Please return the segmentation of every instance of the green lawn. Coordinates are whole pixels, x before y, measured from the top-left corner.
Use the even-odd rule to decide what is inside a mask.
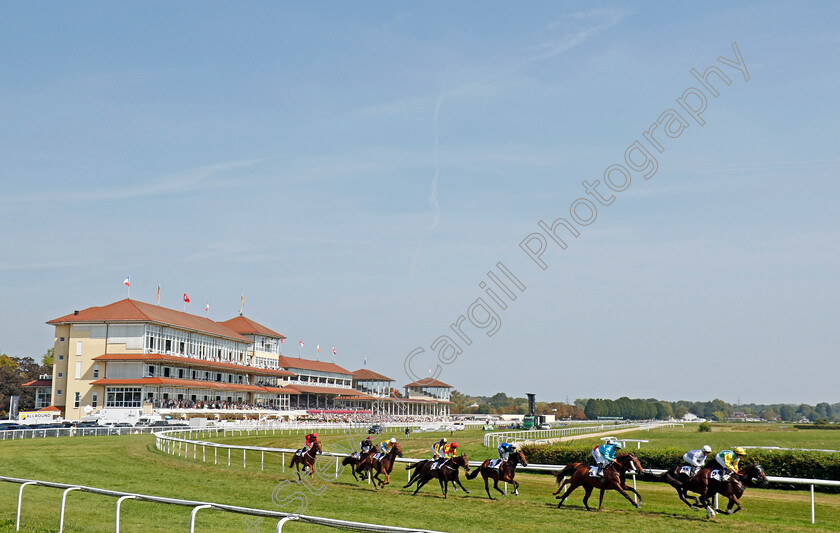
[[[407,472],[398,464],[392,485],[376,493],[367,483],[356,483],[347,471],[336,480],[313,482],[315,494],[299,483],[289,483],[276,495],[279,501],[300,490],[309,501],[305,514],[377,523],[458,532],[530,532],[544,527],[554,531],[604,530],[681,531],[840,531],[840,495],[817,494],[817,525],[810,525],[809,492],[748,489],[743,501],[743,512],[707,523],[704,513],[694,512],[683,505],[669,486],[653,483],[638,483],[646,503],[640,511],[632,508],[618,493],[607,493],[603,513],[587,513],[581,505],[582,491],[571,496],[562,510],[555,508],[553,476],[520,473],[521,495],[488,501],[480,478],[464,483],[473,492],[467,496],[458,491],[443,501],[438,484],[428,484],[416,497],[403,487]],[[2,475],[80,484],[125,491],[285,511],[293,511],[292,505],[281,507],[272,502],[272,493],[281,482],[294,479],[273,453],[265,456],[265,471],[260,471],[260,453],[247,453],[248,469],[242,469],[242,452],[234,452],[231,467],[227,466],[227,454],[220,454],[218,466],[212,463],[212,451],[202,464],[200,447],[197,460],[174,457],[155,450],[153,436],[140,435],[119,437],[84,437],[5,442],[0,445]],[[674,445],[689,448],[709,441],[714,446],[741,444],[806,445],[811,448],[811,439],[823,439],[819,447],[832,447],[832,436],[792,431],[763,431],[752,427],[749,433],[724,430],[702,435],[692,429],[626,433],[626,438],[648,438],[653,442],[642,446]],[[189,520],[189,508],[128,501],[123,504],[122,531],[185,531]],[[64,530],[81,532],[113,530],[114,498],[71,492]],[[24,498],[23,531],[57,531],[61,490],[27,486]],[[245,524],[246,517],[204,510],[199,513],[197,531],[274,532],[274,524],[266,519],[258,526]],[[13,531],[18,485],[0,482],[0,531]],[[215,440],[252,445],[298,447],[302,435],[253,435]],[[463,431],[454,435],[472,461],[496,455],[481,445],[482,431]],[[423,433],[407,439],[397,434],[407,456],[427,456],[430,444],[442,434]],[[329,531],[321,527],[290,523],[283,528],[287,532]],[[346,435],[320,433],[328,452]],[[597,504],[597,493],[590,503]]]

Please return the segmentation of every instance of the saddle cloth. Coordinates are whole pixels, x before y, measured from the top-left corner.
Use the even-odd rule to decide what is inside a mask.
[[[361,456],[361,452],[358,451],[353,453],[352,452],[351,457],[358,460]]]
[[[376,460],[380,460],[383,456],[384,458],[384,454],[380,453],[375,453],[374,455],[374,459]]]
[[[729,480],[731,476],[730,472],[725,473],[720,470],[713,470],[710,476],[710,478],[720,482],[724,482]]]
[[[295,455],[300,456],[302,456],[304,452],[305,449],[303,448],[299,449],[295,452]]]
[[[687,466],[682,466],[679,472],[679,474],[684,474],[689,476],[690,477],[696,474],[696,467],[685,465]]]
[[[502,461],[501,459],[492,459],[488,465],[489,468],[498,469]]]
[[[441,467],[445,464],[446,464],[447,460],[443,459],[438,459],[440,460],[435,460],[432,464],[430,468],[430,470],[434,470]]]
[[[598,476],[599,468],[598,466],[591,466],[589,471],[589,475],[592,477],[596,477]]]

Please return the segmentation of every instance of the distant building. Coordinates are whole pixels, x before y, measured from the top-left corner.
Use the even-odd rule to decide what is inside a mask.
[[[48,321],[55,329],[53,374],[26,384],[36,389],[36,405],[40,408],[58,409],[66,419],[81,420],[85,415],[118,417],[122,414],[132,417],[153,413],[183,418],[193,414],[284,416],[337,412],[367,412],[385,416],[408,415],[448,416],[450,386],[434,380],[407,384],[405,397],[397,396],[392,379],[369,370],[349,371],[336,364],[281,355],[284,336],[242,315],[222,322],[126,298],[105,306],[88,308]]]

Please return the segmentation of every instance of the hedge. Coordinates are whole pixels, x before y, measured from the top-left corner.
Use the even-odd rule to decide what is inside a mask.
[[[749,449],[745,458],[741,460],[742,465],[760,463],[768,476],[807,478],[830,480],[840,480],[840,453]],[[574,462],[592,462],[591,448],[587,447],[560,445],[530,445],[523,448],[529,463],[562,465]],[[682,457],[686,450],[671,448],[653,448],[629,450],[637,456],[645,469],[668,469],[674,466],[684,464]],[[778,483],[769,483],[768,488],[803,489],[809,486]],[[840,487],[815,486],[815,489],[823,492],[840,493]],[[653,480],[653,476],[648,476],[648,480]],[[762,485],[754,484],[757,488]]]
[[[794,425],[793,427],[797,429],[815,429],[836,430],[840,430],[840,424],[810,424],[806,425]]]

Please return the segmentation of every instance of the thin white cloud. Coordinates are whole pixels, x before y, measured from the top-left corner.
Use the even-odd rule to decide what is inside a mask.
[[[223,181],[211,181],[211,178],[230,170],[247,168],[272,158],[258,158],[206,165],[185,171],[156,177],[127,187],[97,188],[84,190],[55,191],[6,197],[0,198],[0,203],[9,204],[40,202],[60,202],[69,203],[105,201],[164,195],[196,190],[213,188],[226,185]]]

